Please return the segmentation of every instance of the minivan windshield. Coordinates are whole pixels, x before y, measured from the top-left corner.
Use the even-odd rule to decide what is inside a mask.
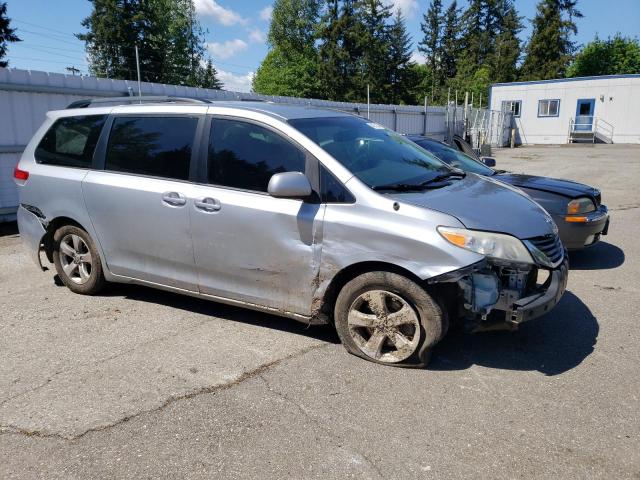
[[[326,117],[295,119],[288,120],[290,124],[317,144],[353,173],[358,178],[372,188],[379,189],[389,186],[402,186],[407,187],[425,185],[432,181],[455,175],[454,171],[444,163],[406,138],[377,124],[360,117]]]
[[[453,148],[438,142],[426,140],[416,140],[415,143],[427,150],[452,167],[458,168],[467,172],[474,173],[486,176],[490,176],[495,174],[494,170],[477,161],[468,155]]]

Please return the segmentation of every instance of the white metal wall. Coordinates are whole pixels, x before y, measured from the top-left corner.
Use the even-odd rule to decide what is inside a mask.
[[[577,99],[595,99],[594,116],[607,122],[613,126],[613,143],[640,143],[640,74],[620,76],[586,77],[582,79],[566,79],[535,82],[520,82],[494,85],[491,90],[491,110],[500,110],[504,100],[521,100],[521,117],[515,119],[520,141],[524,144],[560,144],[568,142],[569,121],[576,116]],[[559,115],[555,117],[538,117],[538,101],[546,99],[560,99]]]
[[[17,192],[12,179],[13,169],[24,147],[43,121],[47,111],[61,109],[76,100],[94,97],[125,96],[132,92],[137,92],[137,82],[33,71],[0,68],[0,221],[13,219],[18,203]],[[262,100],[301,105],[309,105],[342,110],[359,114],[396,131],[403,133],[426,134],[443,140],[447,130],[446,121],[446,107],[401,106],[397,105],[370,105],[286,97],[281,97],[170,85],[147,83],[141,83],[142,95],[161,95],[218,100]],[[462,109],[458,107],[456,113],[461,119]]]

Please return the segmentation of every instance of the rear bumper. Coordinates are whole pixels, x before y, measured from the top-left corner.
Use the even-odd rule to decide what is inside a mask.
[[[46,231],[39,217],[21,206],[17,210],[17,219],[20,236],[23,244],[29,255],[40,269],[43,269],[40,259],[40,252],[42,240],[46,233]]]
[[[609,222],[609,214],[606,206],[602,205],[595,211],[586,215],[586,222],[567,222],[564,215],[553,215],[554,220],[558,226],[561,239],[566,248],[570,250],[578,250],[593,245],[599,241],[601,236],[607,234]]]
[[[539,291],[534,294],[518,300],[513,303],[512,309],[508,314],[508,319],[511,323],[518,324],[538,317],[550,311],[560,300],[566,289],[568,278],[568,261],[566,257],[562,264],[557,268],[551,272],[548,278]]]

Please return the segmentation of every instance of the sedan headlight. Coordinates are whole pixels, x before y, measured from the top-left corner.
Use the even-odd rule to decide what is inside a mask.
[[[459,247],[493,258],[524,263],[534,263],[533,258],[521,240],[515,237],[508,235],[489,232],[469,230],[468,229],[440,226],[437,231],[450,243]]]
[[[571,215],[588,213],[596,210],[596,206],[590,198],[585,197],[581,197],[570,201],[567,206],[567,214]]]

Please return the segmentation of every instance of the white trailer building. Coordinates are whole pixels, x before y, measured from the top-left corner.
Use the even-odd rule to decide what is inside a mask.
[[[596,77],[583,77],[549,80],[492,84],[490,91],[490,106],[492,110],[509,110],[513,112],[514,124],[517,144],[559,144],[573,142],[640,143],[640,75],[609,75]]]

